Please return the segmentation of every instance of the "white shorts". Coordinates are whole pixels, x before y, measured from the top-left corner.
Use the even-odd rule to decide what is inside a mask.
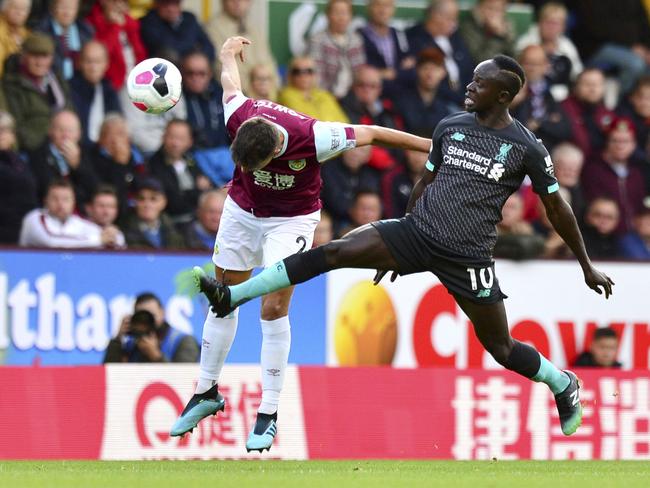
[[[240,271],[250,270],[257,267],[267,267],[293,254],[312,248],[315,228],[320,220],[320,210],[310,214],[290,217],[269,217],[261,218],[243,210],[228,196],[226,199],[215,243],[212,260],[214,264],[225,270]]]

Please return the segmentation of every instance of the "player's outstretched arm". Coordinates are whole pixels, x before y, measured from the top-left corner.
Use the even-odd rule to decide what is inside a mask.
[[[368,125],[353,125],[357,146],[374,145],[379,145],[428,153],[431,145],[431,140],[409,134],[405,132],[380,126]]]
[[[583,270],[586,284],[600,295],[604,290],[606,299],[612,294],[612,287],[614,283],[608,276],[594,268],[587,254],[582,236],[578,228],[576,220],[571,208],[558,191],[550,194],[541,196],[548,218],[554,228],[571,249],[577,258]]]
[[[235,36],[227,39],[222,46],[219,57],[222,66],[221,77],[221,84],[223,88],[223,97],[224,103],[241,90],[241,82],[236,57],[238,56],[244,63],[244,52],[243,50],[245,45],[250,45],[252,41],[240,36]]]

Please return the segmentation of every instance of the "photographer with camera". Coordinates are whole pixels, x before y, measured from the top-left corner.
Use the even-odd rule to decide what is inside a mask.
[[[195,339],[190,335],[184,333],[173,327],[165,321],[163,305],[155,294],[146,292],[136,296],[133,315],[124,317],[117,334],[109,343],[104,358],[104,363],[115,362],[131,362],[135,363],[152,362],[197,362],[199,357],[199,349]]]

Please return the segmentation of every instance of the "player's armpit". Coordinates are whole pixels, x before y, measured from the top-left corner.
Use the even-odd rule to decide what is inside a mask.
[[[353,125],[357,146],[363,146],[372,144],[424,152],[428,153],[431,145],[431,140],[409,134],[408,133],[384,127],[372,125]]]

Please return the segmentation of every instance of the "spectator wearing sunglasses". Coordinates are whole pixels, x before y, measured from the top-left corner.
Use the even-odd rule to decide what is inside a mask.
[[[309,57],[298,57],[291,60],[288,75],[288,84],[279,94],[279,103],[295,110],[322,121],[335,122],[349,122],[348,118],[334,96],[328,91],[318,88],[314,61]]]

